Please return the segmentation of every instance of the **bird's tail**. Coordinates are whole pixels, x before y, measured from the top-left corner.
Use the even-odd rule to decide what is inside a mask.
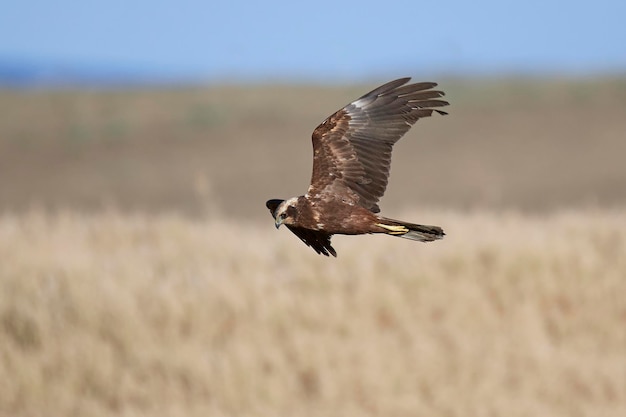
[[[384,229],[380,232],[390,235],[417,241],[426,242],[442,239],[445,234],[442,228],[437,226],[424,225],[414,224],[396,220],[384,218],[380,218],[381,222],[376,224],[379,228]]]

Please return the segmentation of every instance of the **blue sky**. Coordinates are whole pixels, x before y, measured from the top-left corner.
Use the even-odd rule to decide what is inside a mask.
[[[626,73],[626,0],[572,1],[529,0],[525,1],[490,0],[406,1],[250,1],[236,0],[216,1],[112,0],[104,1],[54,0],[10,0],[0,5],[0,59],[48,62],[104,68],[127,69],[175,77],[191,77],[212,80],[311,80],[326,81],[440,74],[540,74],[591,75],[599,73]]]

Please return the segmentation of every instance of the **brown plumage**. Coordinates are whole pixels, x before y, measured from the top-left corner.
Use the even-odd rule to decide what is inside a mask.
[[[444,232],[440,227],[419,225],[390,219],[377,215],[380,211],[377,203],[384,194],[388,181],[393,145],[421,118],[431,116],[434,111],[442,115],[448,114],[434,108],[446,106],[450,103],[440,99],[445,93],[432,89],[438,84],[429,82],[406,84],[411,78],[402,78],[383,85],[352,102],[323,121],[314,131],[312,137],[314,156],[311,182],[306,195],[285,200],[274,199],[267,201],[266,205],[274,218],[276,227],[284,224],[306,244],[312,247],[318,254],[338,256],[329,241],[333,234],[346,234],[350,235],[380,233],[421,241],[430,241],[443,238]]]

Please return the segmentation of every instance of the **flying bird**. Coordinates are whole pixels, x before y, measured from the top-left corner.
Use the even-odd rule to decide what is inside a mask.
[[[441,239],[445,234],[441,227],[415,224],[391,219],[381,216],[378,201],[383,196],[389,178],[392,147],[420,118],[429,117],[435,112],[442,115],[448,114],[435,108],[447,106],[448,102],[440,99],[445,93],[432,89],[438,85],[432,82],[407,84],[411,78],[402,78],[385,84],[364,95],[336,112],[321,123],[312,133],[313,155],[313,167],[311,183],[305,195],[284,200],[272,199],[266,202],[278,228],[283,224],[307,245],[311,247],[319,254],[338,256],[331,244],[331,237],[336,234],[353,235],[380,233],[425,242]]]

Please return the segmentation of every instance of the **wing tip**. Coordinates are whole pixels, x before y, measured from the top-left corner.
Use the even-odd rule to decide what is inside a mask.
[[[319,255],[323,255],[327,257],[331,255],[336,258],[337,256],[336,250],[330,245],[330,243],[318,246],[305,242],[306,244],[316,251]]]
[[[378,96],[389,93],[403,86],[411,80],[411,77],[404,77],[394,80],[390,81],[384,84],[365,94],[355,101],[357,101],[369,97],[373,97]]]

